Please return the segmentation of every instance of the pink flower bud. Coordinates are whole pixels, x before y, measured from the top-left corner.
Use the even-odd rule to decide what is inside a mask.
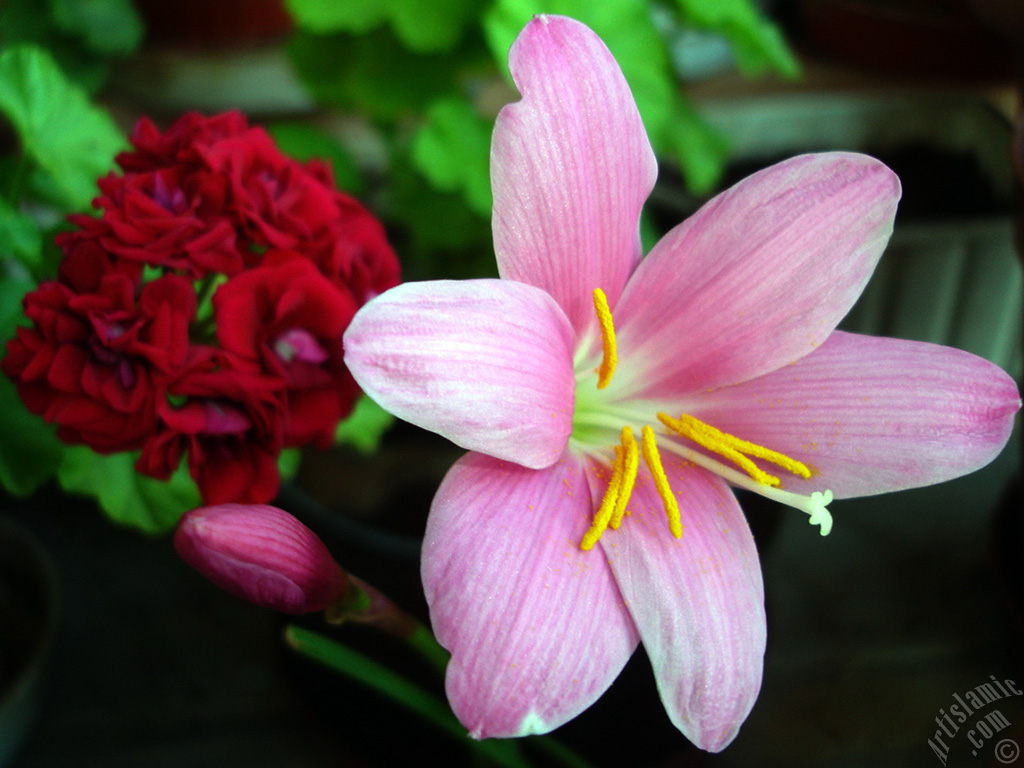
[[[231,594],[259,605],[290,614],[300,614],[322,610],[339,598],[348,584],[348,577],[315,534],[290,514],[278,508],[266,505],[229,503],[195,509],[182,517],[174,537],[175,548],[183,559],[207,578]]]

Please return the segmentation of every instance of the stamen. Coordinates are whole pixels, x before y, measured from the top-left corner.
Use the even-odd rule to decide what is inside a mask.
[[[615,459],[610,480],[601,504],[596,512],[590,528],[585,534],[580,544],[580,549],[591,550],[607,528],[614,522],[613,528],[617,528],[620,523],[636,480],[638,447],[629,425],[623,427],[621,434],[621,447],[615,447]]]
[[[624,427],[623,434],[629,428],[628,441],[624,439],[622,448],[617,448],[616,452],[624,451],[624,485],[631,490],[635,485],[639,462],[640,451],[636,441],[633,437],[630,427]],[[615,506],[609,525],[614,531],[620,527],[626,508],[631,493],[620,493]]]
[[[746,489],[804,512],[809,516],[809,523],[820,526],[820,534],[825,537],[831,530],[833,521],[827,506],[833,499],[833,491],[814,492],[807,496],[783,490],[757,482],[743,473],[731,468],[704,454],[673,441],[666,441],[661,447],[679,456],[720,476],[734,486]]]
[[[677,420],[663,413],[657,413],[659,420],[669,429],[734,462],[757,482],[763,485],[779,486],[779,478],[762,471],[747,455],[768,461],[807,480],[811,475],[811,471],[806,465],[785,455],[726,433],[687,414],[682,414]]]
[[[667,515],[670,532],[677,539],[682,537],[681,517],[677,501],[671,489],[660,459],[654,433],[650,426],[645,425],[642,429],[642,450],[644,459],[651,472],[655,485],[656,490],[662,501]]]
[[[602,338],[603,356],[598,372],[598,390],[606,387],[610,381],[617,365],[617,350],[613,321],[607,298],[602,289],[595,288],[593,294],[594,305],[600,327]]]

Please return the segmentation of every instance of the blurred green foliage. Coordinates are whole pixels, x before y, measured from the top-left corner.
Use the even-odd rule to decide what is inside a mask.
[[[143,24],[131,0],[4,0],[0,5],[0,50],[22,43],[27,43],[49,52],[61,68],[74,83],[90,93],[96,92],[105,82],[117,58],[132,54],[142,42]]]
[[[96,194],[96,180],[112,169],[115,153],[128,146],[125,138],[106,112],[93,106],[80,88],[66,79],[61,69],[47,51],[30,45],[18,45],[0,52],[0,110],[12,125],[19,139],[24,161],[31,163],[35,181],[32,190],[59,209],[71,211],[85,209]]]
[[[0,345],[15,335],[17,326],[26,322],[21,308],[24,295],[55,275],[61,254],[52,241],[70,213],[87,211],[98,192],[96,180],[115,170],[114,157],[129,144],[107,111],[95,103],[89,91],[99,86],[115,57],[130,53],[141,41],[141,26],[128,0],[56,0],[40,5],[14,0],[0,10],[0,212]],[[183,466],[166,482],[140,475],[134,468],[138,452],[100,455],[83,446],[67,446],[56,437],[55,429],[27,411],[13,382],[0,375],[0,483],[10,493],[26,496],[53,479],[66,491],[93,496],[112,521],[155,535],[173,528],[181,514],[200,505],[199,491]],[[353,158],[337,141],[303,124],[274,125],[271,131],[282,150],[301,160],[317,157],[331,161],[339,185],[358,194],[362,176]],[[353,442],[360,450],[373,451],[391,417],[364,406],[358,411],[363,429],[339,429],[339,439]],[[286,479],[297,471],[299,452],[285,451],[279,465]]]
[[[489,144],[494,118],[501,105],[518,98],[507,75],[507,50],[527,22],[537,13],[565,14],[581,20],[603,38],[625,72],[656,152],[663,161],[677,163],[690,192],[699,196],[711,193],[719,182],[730,153],[727,139],[710,126],[688,100],[673,61],[672,48],[681,30],[696,29],[718,33],[730,43],[737,70],[750,77],[770,72],[789,79],[799,75],[799,66],[777,27],[759,12],[754,0],[651,0],[440,0],[431,4],[411,0],[285,0],[298,28],[289,44],[289,53],[304,84],[320,104],[359,114],[379,128],[387,148],[388,164],[378,211],[387,219],[412,278],[472,276],[494,270],[488,230],[473,219],[488,220],[490,211]]]
[[[52,242],[68,213],[87,210],[97,191],[96,180],[113,170],[115,153],[127,147],[126,138],[107,112],[93,103],[88,92],[101,86],[113,57],[130,53],[141,42],[141,24],[128,0],[55,0],[41,4],[10,0],[0,12],[0,123],[15,139],[0,160],[0,340],[10,339],[22,321],[21,298],[41,281],[53,277],[60,256]],[[45,482],[56,478],[65,490],[94,496],[112,520],[153,534],[171,528],[183,512],[198,505],[198,493],[187,471],[179,471],[167,484],[135,473],[133,453],[101,456],[82,446],[70,447],[58,440],[54,429],[26,411],[12,382],[0,376],[0,481],[11,494],[28,495]]]
[[[140,44],[144,27],[130,0],[6,0],[0,4],[0,342],[10,339],[23,319],[20,300],[41,281],[54,277],[60,256],[52,241],[68,213],[87,210],[97,192],[96,181],[114,168],[114,155],[127,146],[125,137],[106,111],[93,103],[90,95],[100,89],[118,58],[131,54]],[[166,527],[168,520],[193,506],[199,495],[179,480],[169,485],[139,483],[132,468],[133,456],[99,456],[84,448],[69,448],[56,437],[55,430],[25,409],[12,382],[0,376],[0,481],[10,493],[27,496],[48,480],[58,478],[65,488],[94,495],[112,518],[152,532]]]
[[[799,68],[778,29],[757,10],[756,0],[465,0],[284,0],[297,26],[286,47],[304,86],[321,106],[355,118],[369,131],[378,157],[370,164],[347,142],[299,120],[267,125],[283,151],[301,160],[317,157],[331,161],[339,187],[363,198],[386,222],[409,279],[482,276],[494,273],[490,228],[489,143],[497,110],[518,97],[507,75],[507,51],[534,13],[563,13],[583,21],[605,40],[629,81],[655,150],[662,161],[677,164],[691,193],[700,196],[715,190],[729,155],[728,141],[711,127],[687,98],[673,59],[673,46],[683,29],[716,32],[730,43],[737,70],[746,75],[798,76]],[[0,14],[0,341],[11,337],[22,318],[21,297],[43,280],[53,278],[60,256],[52,241],[68,213],[87,210],[99,178],[114,169],[113,156],[126,145],[124,135],[93,99],[119,61],[135,52],[143,39],[143,24],[131,0],[2,0]],[[182,511],[198,504],[198,493],[185,471],[166,484],[137,475],[132,454],[104,456],[59,442],[50,426],[26,412],[12,383],[0,376],[0,481],[11,493],[27,494],[54,478],[67,490],[92,494],[115,521],[153,533],[169,529]],[[375,450],[391,418],[367,400],[338,428],[337,439],[368,453]],[[644,241],[651,242],[658,233],[644,220]],[[296,457],[289,454],[282,467],[293,471]]]

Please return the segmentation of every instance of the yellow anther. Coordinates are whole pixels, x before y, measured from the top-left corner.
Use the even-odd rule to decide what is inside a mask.
[[[623,429],[622,447],[616,449],[617,456],[620,450],[623,454],[624,486],[629,489],[630,493],[620,493],[616,501],[612,516],[608,524],[614,531],[620,527],[631,492],[635,484],[638,468],[640,451],[637,443],[632,434],[632,430],[628,426]]]
[[[595,288],[593,294],[594,305],[601,331],[603,352],[602,359],[598,372],[598,390],[606,387],[610,381],[617,365],[617,352],[615,334],[611,311],[605,294],[601,288]]]
[[[661,499],[667,515],[670,532],[677,539],[682,537],[681,515],[676,498],[671,489],[658,452],[654,433],[650,426],[646,425],[642,429],[642,454],[654,481],[656,490]]]
[[[615,448],[615,459],[612,469],[612,475],[601,503],[589,529],[584,536],[579,547],[584,550],[591,550],[610,524],[615,529],[619,525],[635,483],[638,463],[637,457],[639,450],[631,428],[625,425],[621,433],[621,445]]]
[[[811,471],[806,465],[783,454],[723,432],[687,414],[683,414],[677,419],[662,413],[657,413],[658,418],[667,428],[713,452],[731,460],[757,482],[767,486],[777,486],[781,483],[778,478],[760,469],[749,457],[761,458],[805,479],[811,477]]]

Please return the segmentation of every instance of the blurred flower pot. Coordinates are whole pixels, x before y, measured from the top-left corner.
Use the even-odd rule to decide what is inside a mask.
[[[966,0],[799,0],[799,19],[802,41],[815,52],[843,62],[892,75],[936,79],[977,80],[1008,79],[1012,71],[1009,46],[981,23],[971,11]]]
[[[709,99],[702,105],[703,115],[732,142],[735,161],[732,176],[737,179],[786,156],[829,149],[865,152],[887,163],[899,176],[904,187],[893,237],[866,290],[840,327],[853,332],[907,338],[959,347],[996,363],[1015,376],[1020,376],[1024,277],[1015,247],[1013,218],[1014,173],[1009,150],[1013,130],[1007,118],[975,93],[906,87],[883,90],[832,90],[766,94],[758,97]],[[679,219],[675,210],[665,217]]]
[[[0,765],[7,765],[30,728],[38,707],[42,685],[42,672],[56,623],[57,601],[57,588],[55,572],[48,556],[39,543],[23,528],[10,519],[0,515]]]
[[[312,109],[312,103],[293,73],[284,51],[284,43],[293,27],[282,0],[234,0],[212,3],[201,0],[167,3],[156,0],[139,0],[138,7],[146,25],[146,38],[142,49],[124,66],[117,68],[112,77],[111,88],[117,98],[134,109],[142,108],[152,114],[176,115],[189,109],[211,113],[240,108],[249,115],[303,113]]]
[[[203,0],[180,0],[172,4],[156,0],[137,0],[137,6],[147,26],[147,41],[151,44],[211,49],[243,45],[281,39],[289,33],[292,25],[282,0],[223,0],[214,4]]]

